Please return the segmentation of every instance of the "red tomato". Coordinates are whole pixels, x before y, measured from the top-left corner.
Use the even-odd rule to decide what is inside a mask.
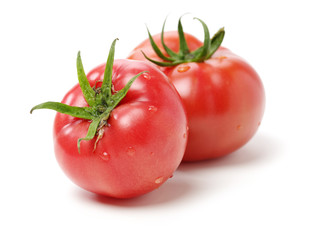
[[[122,89],[130,78],[142,71],[149,71],[136,79],[126,96],[112,112],[104,131],[104,135],[98,143],[95,151],[93,151],[95,140],[81,142],[81,154],[79,154],[76,144],[78,138],[85,135],[90,123],[86,120],[79,119],[57,112],[54,125],[54,138],[56,158],[67,175],[77,184],[83,188],[95,193],[120,198],[134,197],[148,192],[157,188],[170,177],[179,165],[185,149],[187,121],[183,107],[175,90],[168,82],[165,76],[149,64],[137,61],[123,60],[116,60],[113,69],[113,84],[115,92]],[[69,105],[83,107],[88,105],[82,96],[81,88],[77,85],[67,93],[62,102]],[[88,79],[92,87],[102,77],[105,66],[103,65],[91,71],[88,75]]]
[[[238,149],[250,140],[257,130],[261,122],[264,110],[265,102],[265,95],[263,85],[256,71],[244,60],[227,49],[220,46],[212,56],[201,62],[188,62],[166,67],[159,67],[168,77],[178,91],[182,99],[187,112],[189,124],[189,136],[186,150],[183,161],[193,161],[216,158],[230,153]],[[158,61],[160,59],[151,45],[148,38],[134,49],[128,57],[130,59],[138,59],[148,61],[141,52],[142,50],[148,58]],[[179,50],[179,36],[178,32],[164,32],[164,41],[166,45],[176,52]],[[186,42],[189,48],[192,52],[204,44],[189,34],[185,34]],[[165,56],[168,56],[161,46],[161,35],[159,34],[152,37]]]
[[[115,60],[112,74],[113,94],[123,89],[130,79],[142,71],[147,71],[136,79],[123,99],[112,111],[106,125],[103,128],[103,136],[96,143],[97,137],[87,141],[81,141],[79,154],[77,144],[78,139],[86,136],[91,121],[74,117],[66,114],[57,113],[54,124],[54,147],[57,160],[64,171],[74,183],[87,190],[98,194],[120,198],[131,198],[149,192],[157,188],[172,176],[182,160],[187,141],[187,121],[185,111],[178,93],[170,83],[165,75],[155,67],[148,63],[140,61],[134,61],[126,60]],[[72,106],[85,107],[89,106],[78,83],[63,98],[62,103]],[[89,72],[87,77],[91,87],[99,87],[105,71],[105,65],[101,65]]]

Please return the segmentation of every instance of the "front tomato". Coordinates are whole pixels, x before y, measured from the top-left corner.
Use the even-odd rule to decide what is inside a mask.
[[[234,151],[242,146],[250,140],[257,130],[263,116],[265,101],[264,88],[258,75],[248,63],[227,49],[220,46],[224,36],[224,29],[220,29],[211,40],[207,27],[199,18],[198,20],[202,23],[205,34],[204,44],[189,34],[184,34],[179,19],[178,31],[158,34],[153,37],[149,34],[149,38],[144,41],[131,52],[128,59],[145,59],[155,63],[168,77],[178,91],[185,106],[189,123],[189,136],[187,146],[183,161],[194,161],[221,157]],[[161,43],[163,47],[158,47]]]
[[[145,62],[128,60],[117,60],[113,63],[111,92],[113,96],[123,91],[131,80],[137,76],[123,99],[111,110],[107,119],[103,119],[98,123],[95,134],[90,138],[81,138],[88,135],[95,120],[84,119],[57,112],[54,124],[54,144],[56,157],[61,167],[71,180],[84,189],[98,194],[120,198],[127,198],[137,196],[151,191],[157,188],[169,178],[180,164],[184,153],[187,139],[187,122],[185,112],[179,96],[174,88],[168,81],[165,75],[153,66]],[[68,92],[62,101],[63,104],[79,107],[89,107],[88,101],[84,96],[83,89],[78,84]],[[101,82],[104,78],[105,66],[101,65],[90,72],[87,76],[88,81],[95,94],[100,95],[103,87]],[[107,107],[100,112],[109,111]],[[98,111],[103,106],[97,106]]]

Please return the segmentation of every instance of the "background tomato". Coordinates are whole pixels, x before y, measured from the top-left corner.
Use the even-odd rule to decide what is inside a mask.
[[[247,62],[224,47],[219,47],[212,56],[201,62],[193,62],[189,60],[183,63],[172,66],[160,66],[159,68],[167,75],[178,91],[182,99],[186,109],[189,123],[189,137],[184,159],[186,161],[193,161],[220,157],[230,153],[238,149],[250,140],[257,130],[261,122],[264,111],[265,101],[264,89],[261,81],[258,75],[255,71]],[[142,52],[150,59],[158,61],[161,59],[155,51],[149,39],[146,39],[132,51],[128,57],[130,59],[143,59],[147,61]],[[164,43],[178,54],[181,39],[178,32],[164,32]],[[185,34],[185,39],[191,53],[204,44],[189,34]],[[160,47],[161,43],[161,33],[151,37],[166,57],[170,56],[164,52],[164,48]]]

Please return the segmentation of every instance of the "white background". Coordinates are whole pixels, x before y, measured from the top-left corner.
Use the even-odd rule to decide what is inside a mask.
[[[320,18],[318,1],[305,0],[301,1],[227,1],[187,1],[166,1],[138,1],[4,1],[0,1],[0,68],[1,96],[0,224],[0,239],[96,239],[219,239],[260,239],[304,239],[313,240],[320,239],[320,160],[319,147],[320,119],[319,115],[320,91],[320,31]],[[129,200],[118,200],[99,197],[85,191],[76,186],[63,174],[54,157],[52,139],[52,126],[55,112],[45,110],[29,114],[31,107],[46,100],[60,101],[64,95],[77,81],[75,63],[77,51],[81,50],[86,71],[105,61],[112,40],[117,37],[116,58],[125,58],[134,47],[147,37],[145,23],[153,34],[158,33],[167,14],[167,30],[175,30],[179,16],[188,12],[192,13],[183,18],[184,30],[202,39],[203,35],[200,23],[191,18],[198,17],[207,23],[212,34],[222,26],[227,30],[223,45],[244,58],[258,71],[265,85],[267,100],[265,115],[259,131],[251,141],[240,150],[222,159],[181,165],[173,177],[157,190],[144,196]]]

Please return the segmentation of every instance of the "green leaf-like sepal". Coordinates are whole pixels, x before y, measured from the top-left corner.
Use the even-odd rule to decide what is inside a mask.
[[[80,154],[80,142],[84,140],[87,141],[91,140],[95,137],[97,130],[98,127],[100,123],[100,119],[101,118],[97,117],[96,118],[95,117],[89,126],[87,134],[84,138],[79,138],[77,142],[78,151]]]
[[[79,50],[77,57],[77,67],[78,79],[80,87],[82,91],[83,95],[87,102],[89,106],[93,106],[95,102],[95,93],[93,89],[91,87],[86,76],[83,66],[80,54],[80,52]]]
[[[109,53],[108,58],[106,64],[103,81],[101,87],[101,95],[103,98],[104,102],[106,102],[108,98],[110,98],[112,94],[112,72],[114,59],[115,51],[115,47],[116,41],[119,39],[115,39],[112,43]]]
[[[49,109],[54,110],[61,113],[70,115],[71,116],[84,119],[91,119],[95,116],[91,113],[91,109],[88,107],[81,107],[71,106],[58,102],[46,102],[41,104],[40,104],[33,107],[30,112],[31,114],[34,110],[41,109]]]
[[[71,106],[57,102],[47,102],[37,105],[31,109],[30,113],[38,109],[49,109],[75,117],[84,119],[91,120],[86,136],[78,139],[77,144],[78,150],[80,154],[80,144],[83,140],[87,141],[91,140],[97,135],[97,139],[95,145],[94,150],[98,141],[103,135],[103,128],[106,124],[111,112],[120,102],[126,95],[134,81],[142,74],[146,72],[141,72],[128,81],[124,88],[112,95],[112,74],[115,50],[116,38],[111,46],[106,64],[103,81],[99,92],[95,91],[90,85],[85,73],[81,59],[80,52],[78,52],[77,59],[77,71],[79,84],[84,97],[90,107],[83,107]]]
[[[198,18],[194,18],[200,21],[203,27],[204,33],[204,42],[202,48],[201,46],[201,51],[199,51],[199,53],[195,55],[195,57],[193,61],[198,62],[202,62],[207,59],[210,48],[210,36],[209,31],[207,26],[203,21]],[[210,55],[209,57],[211,57]]]
[[[202,20],[198,18],[193,18],[198,20],[202,25],[204,32],[204,41],[202,46],[195,50],[191,52],[190,51],[186,41],[183,29],[181,22],[181,16],[178,22],[179,46],[179,50],[178,54],[173,51],[165,44],[164,39],[164,31],[166,20],[166,18],[164,22],[161,33],[161,43],[165,51],[170,57],[166,57],[164,53],[162,53],[159,47],[155,43],[150,33],[149,29],[147,29],[149,38],[151,45],[155,52],[164,62],[157,61],[148,57],[144,52],[142,52],[146,59],[157,65],[167,67],[174,66],[182,63],[191,62],[202,62],[210,58],[214,54],[221,44],[223,40],[225,33],[224,28],[219,29],[219,30],[210,40],[210,34],[207,26]]]
[[[161,41],[162,45],[169,56],[174,59],[178,59],[179,58],[179,54],[178,54],[173,51],[165,44],[164,39],[164,31],[166,22],[166,18],[165,21],[164,21],[161,33]],[[163,60],[165,60],[164,58]]]
[[[222,29],[219,29],[217,33],[212,37],[210,45],[210,50],[208,54],[206,59],[208,59],[214,54],[221,44],[224,38],[225,32],[224,28],[220,28]]]
[[[179,42],[179,55],[183,60],[183,56],[188,55],[186,54],[190,53],[185,37],[183,30],[183,28],[181,22],[181,18],[183,17],[180,17],[178,22],[178,26]]]
[[[148,28],[147,28],[149,39],[150,42],[153,49],[156,53],[157,55],[161,57],[161,59],[168,61],[172,61],[174,59],[172,58],[166,57],[161,51],[156,44],[153,39]]]

